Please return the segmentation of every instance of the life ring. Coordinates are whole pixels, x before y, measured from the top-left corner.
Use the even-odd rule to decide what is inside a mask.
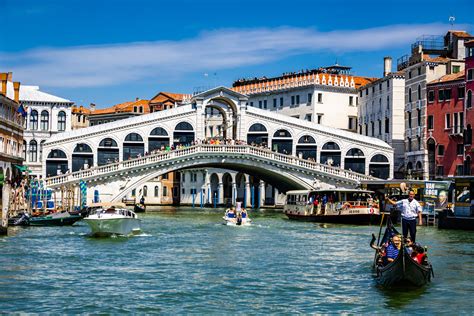
[[[369,211],[370,214],[374,214],[374,208],[371,207]]]

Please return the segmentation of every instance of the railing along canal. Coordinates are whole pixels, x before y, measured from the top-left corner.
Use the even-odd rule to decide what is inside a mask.
[[[375,179],[373,177],[347,170],[311,161],[306,160],[293,156],[274,152],[269,149],[262,148],[246,145],[205,145],[201,144],[185,148],[162,152],[128,160],[96,167],[71,173],[46,178],[46,186],[55,186],[70,182],[77,182],[83,179],[98,177],[112,173],[130,170],[139,167],[156,164],[156,163],[201,153],[206,153],[210,154],[214,153],[245,154],[283,163],[289,165],[296,166],[314,171],[332,175],[338,177],[355,181]]]

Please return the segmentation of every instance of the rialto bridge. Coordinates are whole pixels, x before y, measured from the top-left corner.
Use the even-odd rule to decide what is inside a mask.
[[[162,111],[55,135],[44,144],[44,155],[43,168],[47,186],[56,189],[65,185],[76,185],[82,180],[87,181],[89,201],[92,197],[94,190],[98,190],[111,200],[117,201],[148,181],[171,171],[214,167],[233,170],[256,176],[273,185],[281,192],[293,189],[334,186],[355,187],[360,180],[374,178],[391,178],[393,173],[393,149],[381,140],[301,120],[276,113],[247,106],[247,97],[224,87],[220,87],[195,95],[186,105]],[[222,118],[219,137],[231,140],[225,144],[204,144],[204,140],[209,138],[209,123],[213,111]],[[205,195],[209,195],[207,183],[202,189]]]

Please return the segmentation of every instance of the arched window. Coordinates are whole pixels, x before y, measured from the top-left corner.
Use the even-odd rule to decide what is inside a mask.
[[[93,152],[90,146],[84,143],[80,143],[75,146],[72,156],[72,170],[73,172],[87,169],[93,166]]]
[[[413,89],[409,88],[408,98],[408,102],[412,102],[412,90]]]
[[[66,129],[66,113],[64,111],[60,111],[58,114],[58,131],[65,131]]]
[[[138,141],[141,142],[143,141],[143,139],[140,134],[135,133],[131,133],[126,136],[125,141],[136,142]]]
[[[148,189],[146,185],[143,187],[143,197],[147,197]]]
[[[377,178],[384,179],[388,179],[390,174],[390,166],[389,161],[387,157],[381,154],[377,154],[371,158],[369,166],[369,175],[370,175]]]
[[[297,156],[303,159],[307,159],[310,158],[316,161],[316,158],[317,148],[315,139],[312,136],[308,135],[303,135],[298,141],[298,145],[297,143],[296,150]]]
[[[102,140],[101,141],[97,150],[98,154],[98,158],[97,162],[99,166],[100,166],[116,162],[118,162],[119,158],[119,149],[117,143],[114,139],[110,138],[106,138]]]
[[[272,150],[281,153],[291,155],[292,153],[293,146],[293,142],[291,134],[286,130],[282,129],[280,129],[275,132],[272,139]]]
[[[40,142],[39,155],[39,160],[42,161],[43,161],[43,148],[44,144],[46,141],[47,140],[43,140]]]
[[[259,123],[255,123],[250,127],[248,132],[247,135],[247,143],[250,144],[254,144],[267,146],[268,140],[268,135],[267,130],[265,126]]]
[[[30,141],[29,150],[29,161],[32,162],[37,162],[37,153],[38,147],[37,149],[37,144],[36,140],[32,140]]]
[[[123,160],[127,160],[132,158],[136,158],[139,156],[143,156],[144,154],[144,146],[143,139],[140,134],[134,133],[129,133],[125,138],[123,145]]]
[[[170,143],[170,140],[168,134],[166,130],[160,127],[157,127],[151,131],[150,135],[148,138],[148,149],[150,152],[154,150],[159,150],[159,149],[168,147]]]
[[[341,164],[341,154],[340,147],[334,142],[328,142],[323,145],[323,146],[321,150],[320,159],[320,163],[325,164],[327,164],[331,166],[339,167]]]
[[[49,128],[49,113],[45,110],[41,112],[41,117],[40,126],[42,131],[47,131]]]
[[[418,85],[418,92],[417,90],[418,94],[418,100],[421,100],[421,85]]]
[[[159,188],[160,187],[156,186],[154,188],[154,197],[159,197]]]
[[[27,143],[24,139],[23,144],[23,158],[26,162],[27,158]]]
[[[67,172],[68,168],[68,162],[66,154],[61,150],[55,149],[50,152],[47,157],[46,162],[46,175],[49,176],[55,176],[59,174],[64,174]]]
[[[467,94],[466,104],[466,108],[471,108],[472,106],[472,92],[470,89]]]
[[[191,124],[187,122],[181,122],[176,125],[173,135],[174,145],[174,146],[183,145],[187,145],[191,144],[194,140],[194,133],[193,128]]]
[[[38,128],[38,112],[36,110],[32,110],[30,114],[30,129],[33,130],[37,130]]]
[[[353,148],[347,151],[344,163],[344,169],[349,170],[363,174],[365,174],[365,160],[364,153],[358,148]]]

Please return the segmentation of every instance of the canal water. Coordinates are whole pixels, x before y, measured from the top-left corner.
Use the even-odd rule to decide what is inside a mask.
[[[281,212],[269,211],[250,212],[255,224],[250,227],[234,227],[221,224],[223,212],[212,209],[164,208],[157,212],[141,215],[143,234],[135,237],[89,238],[87,224],[80,222],[71,227],[50,227],[11,228],[9,237],[0,238],[0,312],[51,313],[105,313],[110,314],[159,312],[169,314],[197,313],[201,314],[252,313],[405,313],[434,314],[451,311],[457,314],[470,314],[474,309],[474,234],[470,232],[442,231],[435,228],[420,227],[418,240],[429,246],[429,257],[434,267],[435,277],[430,285],[419,289],[386,290],[375,285],[371,268],[373,253],[369,248],[370,234],[378,232],[378,226],[329,225],[288,221]]]

